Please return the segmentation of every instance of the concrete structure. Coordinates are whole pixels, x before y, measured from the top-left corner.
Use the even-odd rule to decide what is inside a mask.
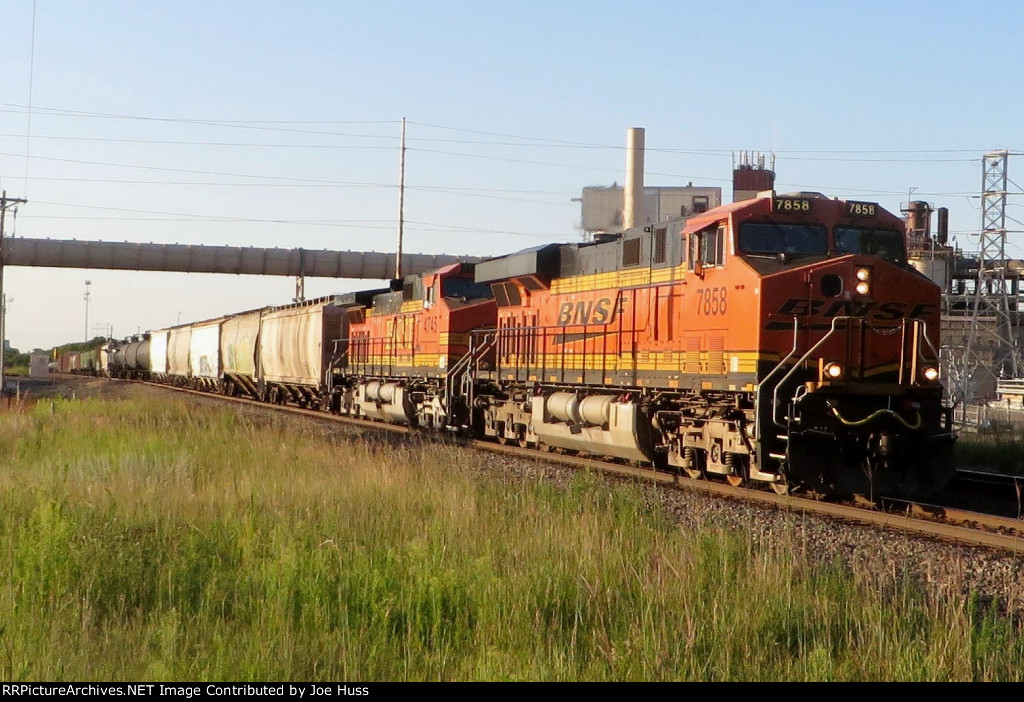
[[[29,377],[33,379],[46,378],[49,376],[49,356],[45,353],[31,353],[30,358]]]
[[[718,187],[704,187],[688,185],[681,187],[643,187],[643,204],[639,211],[636,226],[644,226],[664,222],[702,212],[722,204],[722,189]],[[624,208],[624,187],[614,184],[608,187],[598,186],[584,187],[582,194],[582,229],[589,234],[606,233],[620,233],[626,230]]]

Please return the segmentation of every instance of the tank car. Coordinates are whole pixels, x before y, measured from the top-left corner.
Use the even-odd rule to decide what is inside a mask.
[[[554,245],[478,264],[476,281],[491,284],[498,306],[498,329],[477,342],[496,349],[494,369],[477,368],[476,419],[481,433],[504,440],[646,461],[696,477],[718,474],[735,484],[756,480],[784,493],[795,486],[825,493],[922,494],[941,488],[950,476],[951,416],[938,375],[939,288],[907,264],[903,222],[874,203],[833,200],[812,192],[781,196],[771,193],[693,216],[680,225],[650,227],[586,244]]]
[[[338,389],[336,410],[345,414],[428,428],[464,430],[469,426],[473,380],[468,373],[470,368],[489,364],[488,357],[474,355],[470,347],[471,331],[494,327],[496,312],[490,286],[475,282],[473,264],[459,263],[397,281],[396,290],[377,293],[367,307],[350,307],[348,348],[341,361],[343,386]]]
[[[149,334],[134,336],[119,342],[110,342],[106,345],[107,371],[111,377],[126,379],[136,379],[145,380],[150,378],[150,338]]]

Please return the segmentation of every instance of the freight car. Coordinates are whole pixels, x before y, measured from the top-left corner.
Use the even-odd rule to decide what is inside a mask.
[[[80,352],[65,352],[60,355],[57,360],[57,371],[61,373],[78,373],[80,366]]]
[[[278,403],[290,402],[304,406],[329,408],[334,390],[333,376],[339,372],[338,357],[343,357],[347,332],[346,308],[353,305],[365,305],[372,292],[326,297],[298,304],[258,309],[227,316],[153,331],[147,335],[150,378],[158,382]]]
[[[58,372],[92,376],[108,376],[110,342],[96,348],[79,351],[62,353],[56,360],[55,368]]]
[[[334,375],[337,369],[335,355],[344,353],[344,347],[337,344],[347,336],[347,318],[345,314],[345,303],[339,298],[330,297],[300,304],[264,310],[260,316],[256,350],[257,375],[253,380],[257,385],[260,399],[279,404],[290,402],[303,406],[327,409],[330,405]]]
[[[120,342],[111,343],[107,348],[107,366],[106,371],[110,376],[115,378],[144,380],[150,377],[150,336],[146,335],[137,335]]]
[[[479,430],[496,438],[649,462],[697,477],[715,473],[735,484],[756,480],[784,493],[795,485],[826,493],[927,493],[942,487],[952,474],[949,455],[954,436],[938,373],[939,288],[907,264],[903,222],[875,204],[828,199],[816,193],[770,195],[717,208],[688,219],[681,228],[654,227],[591,244],[551,246],[479,264],[476,280],[492,284],[498,304],[498,332],[477,335],[498,349],[494,370],[475,369]]]

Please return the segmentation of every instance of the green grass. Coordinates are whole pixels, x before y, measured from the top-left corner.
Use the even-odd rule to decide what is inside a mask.
[[[959,435],[956,446],[956,461],[958,466],[965,466],[976,469],[992,471],[1014,475],[1024,475],[1024,442],[1021,438],[1019,429],[1008,426],[996,425],[984,432],[970,433],[964,432]]]
[[[259,424],[229,410],[197,409],[180,402],[39,402],[31,412],[0,414],[0,677],[6,681],[66,679],[87,680],[1021,680],[1022,634],[992,606],[925,596],[910,577],[882,578],[852,571],[841,563],[814,565],[797,530],[771,541],[709,525],[698,534],[679,530],[643,487],[612,485],[584,473],[567,485],[479,470],[481,455],[437,445],[329,436],[322,429],[288,430],[285,424]]]

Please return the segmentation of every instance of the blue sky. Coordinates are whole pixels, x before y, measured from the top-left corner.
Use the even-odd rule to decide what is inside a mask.
[[[721,185],[728,201],[733,151],[775,151],[778,191],[817,190],[830,196],[874,200],[896,211],[909,195],[949,208],[958,243],[968,251],[977,248],[982,153],[999,148],[1024,150],[1020,29],[1024,24],[1024,4],[1013,2],[310,2],[90,2],[5,0],[0,103],[0,184],[11,196],[28,198],[13,226],[18,236],[392,251],[396,243],[399,120],[408,118],[406,251],[495,255],[551,241],[576,239],[581,188],[623,181],[625,130],[646,127],[648,185]],[[291,299],[292,279],[9,268],[4,279],[10,306],[7,337],[16,348],[44,347],[85,337],[84,280],[91,280],[90,327],[112,324],[115,336]],[[308,280],[307,296],[378,286],[376,281]],[[1024,184],[1024,155],[1009,160],[1010,179]],[[1024,222],[1024,198],[1011,196],[1010,216]],[[1024,257],[1024,241],[1010,253]]]

